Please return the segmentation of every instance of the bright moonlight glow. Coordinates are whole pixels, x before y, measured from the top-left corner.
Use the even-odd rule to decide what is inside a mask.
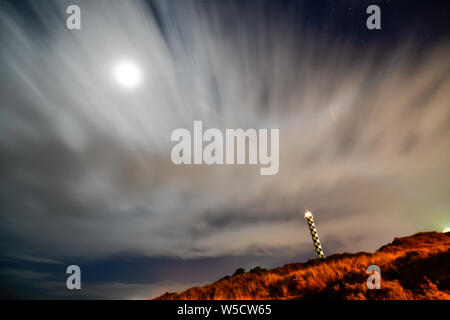
[[[117,64],[114,70],[114,75],[118,83],[125,87],[129,89],[136,87],[140,83],[141,79],[141,73],[137,66],[130,62],[127,61]]]
[[[447,227],[443,229],[443,233],[445,233],[450,232],[450,227]]]

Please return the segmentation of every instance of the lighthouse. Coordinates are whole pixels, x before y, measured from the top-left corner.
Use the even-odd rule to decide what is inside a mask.
[[[319,259],[324,259],[324,254],[321,245],[318,233],[316,229],[312,213],[310,211],[306,211],[304,215],[305,218],[308,224],[311,235],[313,242],[316,254]]]

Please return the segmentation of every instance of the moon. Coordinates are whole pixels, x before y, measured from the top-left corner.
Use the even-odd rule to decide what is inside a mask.
[[[122,86],[128,89],[132,89],[136,87],[140,84],[142,77],[141,71],[139,70],[138,66],[130,61],[120,61],[114,68],[114,76],[117,82]]]

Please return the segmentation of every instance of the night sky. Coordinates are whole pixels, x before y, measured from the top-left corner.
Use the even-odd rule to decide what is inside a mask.
[[[274,267],[315,258],[303,211],[307,208],[313,212],[326,255],[344,252],[372,251],[396,237],[432,230],[441,231],[450,225],[450,13],[448,1],[320,1],[316,0],[278,1],[181,0],[138,1],[2,1],[0,5],[0,97],[0,298],[151,298],[168,291],[178,291],[232,274],[237,268]],[[191,128],[194,120],[202,120],[208,128],[280,128],[280,170],[276,176],[260,176],[257,166],[175,166],[170,159],[170,133],[178,127]],[[120,87],[112,74],[115,64],[124,59],[136,63],[143,78],[136,88]],[[66,290],[66,267],[74,263],[82,267],[82,290]],[[82,30],[66,29],[66,6],[78,3],[82,13]],[[374,3],[381,8],[381,30],[366,29],[366,8]]]

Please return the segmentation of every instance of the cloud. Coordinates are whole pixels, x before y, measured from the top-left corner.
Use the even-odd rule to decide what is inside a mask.
[[[184,290],[193,286],[203,285],[204,283],[179,284],[175,282],[171,282],[170,281],[153,284],[114,283],[102,283],[88,284],[82,295],[91,299],[125,299],[129,300],[140,299],[152,299],[161,295],[167,292],[176,292]]]
[[[60,276],[49,272],[40,272],[28,269],[18,269],[6,268],[0,270],[0,276],[2,279],[2,291],[0,291],[0,297],[5,298],[40,299],[123,299],[131,300],[136,299],[152,299],[168,291],[173,292],[184,290],[193,286],[203,285],[206,283],[185,283],[183,284],[172,281],[162,281],[154,283],[145,284],[141,283],[115,282],[88,282],[82,281],[81,290],[68,290],[66,286],[66,278]]]
[[[373,249],[398,235],[432,228],[448,214],[450,115],[449,44],[439,43],[422,55],[412,55],[416,44],[404,42],[383,53],[374,48],[358,50],[351,42],[337,44],[309,29],[294,36],[284,31],[287,26],[251,13],[245,24],[233,8],[211,6],[211,16],[188,0],[171,9],[166,1],[155,1],[152,11],[144,2],[82,2],[83,29],[75,32],[66,30],[63,21],[65,1],[56,3],[31,5],[31,15],[21,15],[5,5],[0,16],[2,38],[5,44],[0,57],[2,107],[0,111],[1,213],[2,250],[26,252],[60,261],[67,257],[100,258],[128,252],[149,256],[174,256],[186,258],[292,250],[310,242],[301,212],[305,206],[315,214],[326,251]],[[192,121],[202,119],[207,127],[228,128],[280,128],[280,172],[274,177],[260,177],[256,166],[175,166],[170,161],[170,132],[177,127],[192,127]],[[133,92],[117,87],[111,76],[114,65],[124,57],[133,61],[143,70],[143,84]],[[329,111],[331,105],[337,113],[336,122]],[[37,35],[29,30],[35,27],[42,31]],[[30,19],[28,26],[21,23],[22,19]]]
[[[48,278],[50,274],[48,273],[37,272],[32,270],[20,269],[2,269],[0,272],[3,276],[11,277],[20,279],[21,280],[39,280]]]
[[[61,264],[61,262],[56,260],[50,259],[43,257],[38,257],[30,255],[17,253],[7,253],[5,258],[2,259],[11,260],[20,260],[34,263],[47,264]]]

